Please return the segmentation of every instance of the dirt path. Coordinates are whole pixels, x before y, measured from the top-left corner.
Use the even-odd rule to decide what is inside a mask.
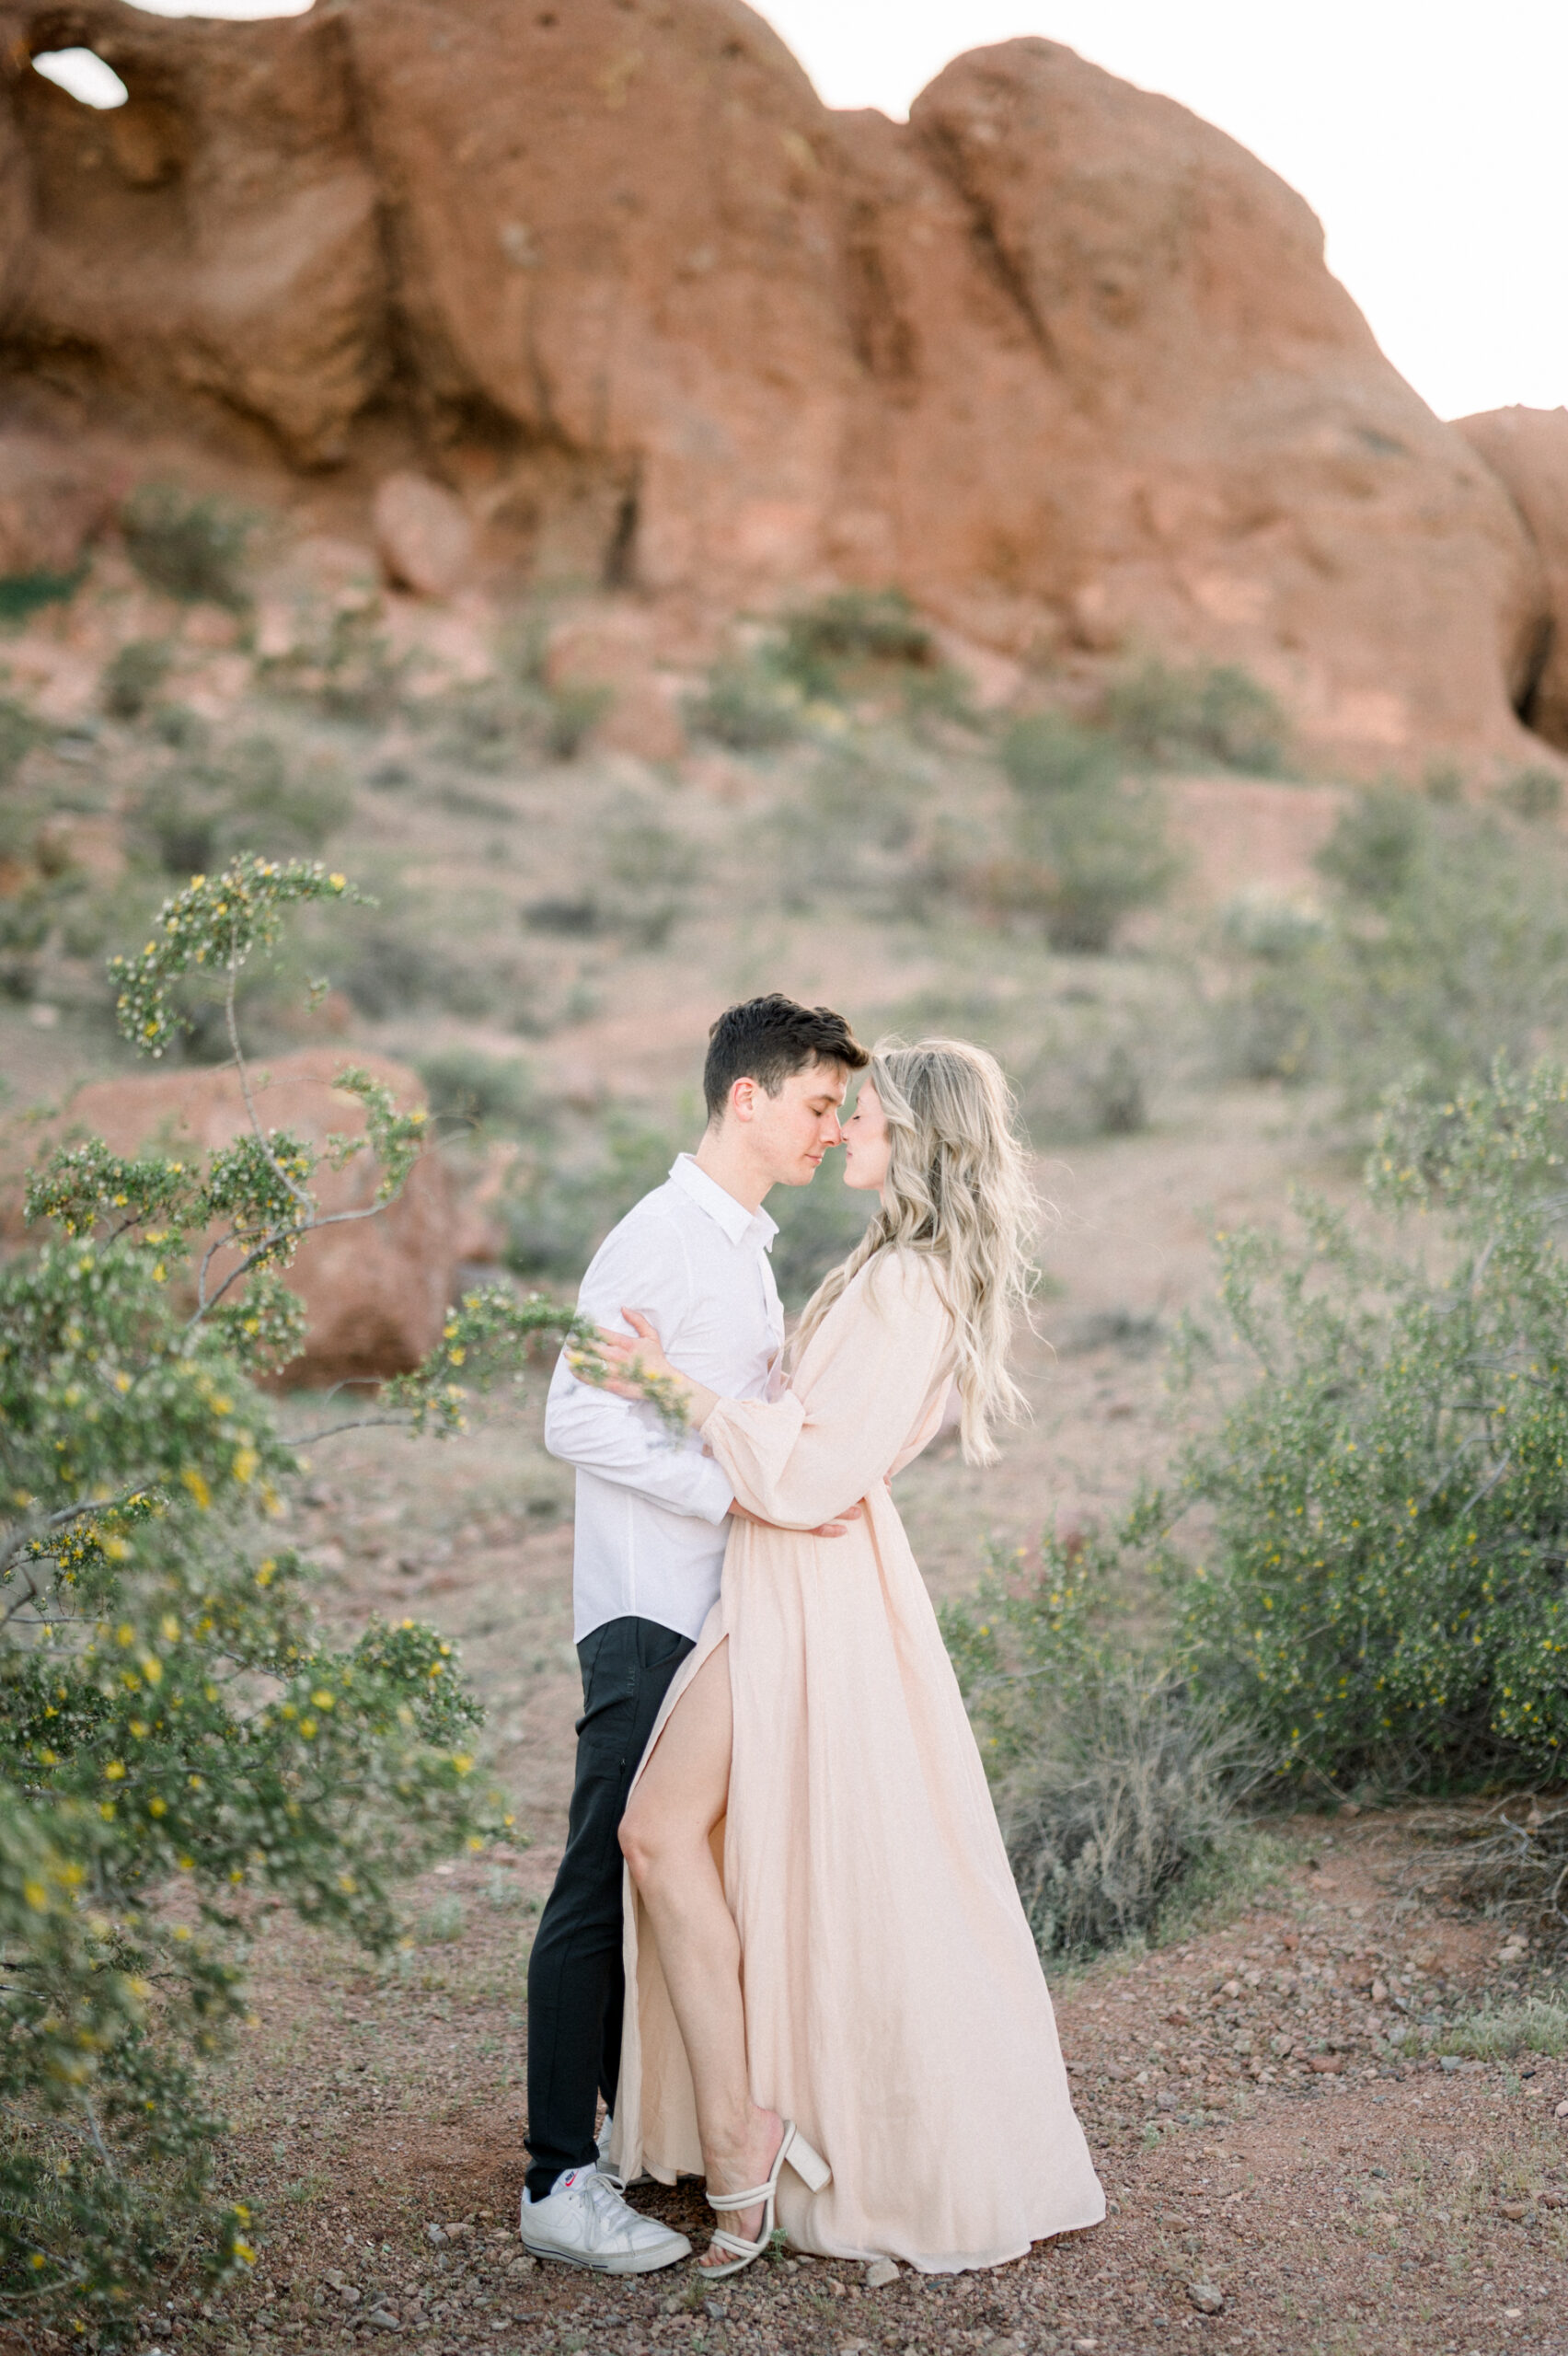
[[[1526,1983],[1529,1965],[1499,1961],[1484,1926],[1447,1919],[1412,1886],[1420,1854],[1398,1823],[1288,1827],[1276,1877],[1244,1915],[1173,1953],[1102,1965],[1057,1992],[1064,2048],[1113,2209],[1103,2227],[981,2276],[867,2286],[859,2265],[790,2260],[761,2267],[705,2298],[686,2269],[621,2285],[533,2264],[520,2255],[513,2224],[524,2165],[524,1973],[534,1913],[554,1857],[544,1850],[439,1868],[419,1890],[420,1941],[386,1976],[357,1975],[322,1939],[294,1931],[264,1943],[256,1990],[262,2029],[235,2071],[233,2184],[264,2199],[267,2223],[257,2283],[221,2318],[182,2307],[159,2318],[154,2344],[178,2349],[333,2350],[386,2336],[431,2356],[478,2350],[723,2356],[723,2351],[1019,2351],[1268,2350],[1283,2356],[1465,2356],[1495,2349],[1557,2356],[1568,2344],[1568,2060],[1463,2064],[1378,2059],[1395,2020],[1448,2015]],[[640,2191],[639,2203],[698,2235],[705,2215],[695,2187]]]

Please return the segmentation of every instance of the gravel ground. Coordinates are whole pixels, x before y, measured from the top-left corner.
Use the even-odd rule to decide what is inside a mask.
[[[594,2356],[723,2356],[723,2351],[1365,2351],[1365,2356],[1561,2356],[1568,2347],[1568,2057],[1461,2063],[1425,2050],[1455,2020],[1549,1982],[1544,1966],[1421,1894],[1422,1851],[1399,1819],[1286,1827],[1278,1869],[1244,1914],[1172,1951],[1101,1964],[1060,1987],[1057,2006],[1076,2092],[1112,2202],[1105,2225],[981,2275],[868,2281],[865,2267],[784,2258],[704,2293],[687,2268],[620,2284],[529,2261],[515,2238],[524,2117],[523,1966],[555,1852],[506,1853],[432,1875],[419,1891],[421,1940],[389,1974],[355,1976],[319,1935],[274,1930],[258,1957],[258,2033],[232,2070],[236,2140],[225,2172],[264,2212],[258,2278],[221,2309],[181,2299],[143,2316],[142,2348],[285,2356],[395,2340],[423,2356],[580,2351]],[[696,2186],[640,2190],[638,2202],[698,2236],[706,2215]]]

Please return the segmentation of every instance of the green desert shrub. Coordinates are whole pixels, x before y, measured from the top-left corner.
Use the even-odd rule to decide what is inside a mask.
[[[583,681],[565,681],[548,689],[545,741],[551,756],[559,761],[571,762],[583,750],[594,728],[606,714],[614,700],[613,689],[601,684]]]
[[[35,613],[52,604],[70,602],[86,576],[87,565],[86,560],[69,571],[40,569],[0,576],[0,628],[25,623]]]
[[[128,721],[139,720],[147,712],[169,667],[173,651],[167,640],[136,639],[121,647],[104,668],[99,688],[99,699],[105,711],[112,718]]]
[[[279,1904],[381,1955],[397,1944],[396,1883],[506,1820],[472,1778],[471,1734],[480,1716],[446,1641],[413,1621],[329,1637],[312,1611],[312,1571],[278,1526],[282,1501],[302,1468],[267,1384],[299,1350],[305,1317],[282,1274],[318,1216],[311,1183],[319,1157],[298,1138],[256,1125],[208,1155],[115,1154],[96,1138],[60,1147],[29,1184],[26,1212],[51,1238],[0,1265],[0,2323],[63,2330],[85,2345],[119,2344],[134,2291],[173,2246],[217,2280],[253,2262],[246,2203],[213,2195],[210,2165],[225,2140],[208,2071],[248,2011],[245,1958],[259,1911]],[[248,857],[164,904],[145,951],[110,963],[120,1027],[129,1043],[156,1058],[178,1038],[185,978],[216,967],[233,978],[294,908],[344,900],[343,878]],[[459,1428],[467,1382],[518,1373],[536,1337],[577,1330],[567,1311],[497,1291],[466,1296],[428,1362],[382,1391],[380,1415],[412,1430]],[[348,1068],[336,1084],[363,1107],[364,1137],[329,1140],[324,1159],[339,1167],[362,1151],[377,1166],[375,1208],[397,1194],[422,1145],[425,1123],[364,1072]],[[201,1246],[214,1230],[233,1251],[223,1277]]]
[[[1128,751],[1144,763],[1176,768],[1202,761],[1265,777],[1282,773],[1288,742],[1288,726],[1278,699],[1238,665],[1172,666],[1152,658],[1109,687],[1104,703],[1106,723]]]
[[[44,731],[29,710],[13,699],[0,697],[0,785],[9,784],[28,754],[42,738]]]
[[[942,1628],[995,1789],[1009,1854],[1029,1919],[1043,1955],[1077,1958],[1109,1946],[1158,1936],[1163,1917],[1192,1899],[1196,1884],[1216,1885],[1243,1841],[1239,1808],[1258,1772],[1247,1734],[1200,1698],[1159,1650],[1129,1644],[1113,1601],[1146,1531],[1136,1510],[1125,1530],[1102,1542],[1094,1532],[1043,1541],[1036,1559],[993,1551],[991,1571],[974,1599],[942,1607]]]
[[[1335,889],[1332,943],[1314,952],[1325,1063],[1354,1101],[1369,1104],[1389,1082],[1418,1065],[1442,1088],[1483,1077],[1498,1052],[1524,1061],[1568,1021],[1568,861],[1560,849],[1486,811],[1440,807],[1395,788],[1367,791],[1347,811],[1320,858],[1320,870]]]
[[[540,1117],[540,1102],[530,1068],[521,1057],[500,1057],[460,1044],[434,1050],[420,1057],[417,1068],[428,1090],[432,1115],[460,1120],[503,1131],[519,1131],[536,1126]]]
[[[1105,736],[1055,714],[1043,714],[1015,722],[1001,741],[1001,759],[1015,791],[1012,822],[1014,857],[986,867],[979,879],[981,895],[1000,909],[1042,915],[1052,946],[1066,952],[1103,953],[1126,916],[1164,897],[1178,865],[1170,849],[1163,801],[1154,785],[1127,779],[1115,747]]]
[[[764,751],[790,743],[799,734],[802,722],[802,699],[799,687],[781,676],[776,664],[761,653],[744,657],[728,657],[711,666],[702,694],[686,699],[683,710],[687,726],[696,733],[740,752]]]
[[[1452,2026],[1439,2038],[1437,2049],[1440,2052],[1482,2059],[1508,2058],[1525,2053],[1557,2057],[1568,2052],[1568,2004],[1533,1995],[1516,2003],[1490,2006]]]
[[[1236,1840],[1240,1737],[1201,1705],[1170,1672],[1128,1660],[1084,1679],[1069,1692],[1043,1696],[1035,1739],[997,1789],[997,1807],[1015,1877],[1041,1954],[1077,1958],[1158,1934],[1162,1916],[1202,1873],[1212,1875]]]
[[[1539,766],[1513,772],[1497,789],[1496,800],[1512,814],[1528,823],[1557,817],[1562,809],[1563,791],[1562,776],[1556,771]]]
[[[682,1141],[660,1127],[613,1108],[587,1137],[566,1140],[548,1135],[533,1160],[520,1165],[502,1207],[508,1230],[506,1264],[520,1276],[578,1281],[604,1237],[640,1196],[663,1183]]]
[[[1216,1008],[1217,1037],[1225,1064],[1251,1077],[1322,1078],[1338,1084],[1349,1111],[1364,1115],[1393,1080],[1419,1068],[1440,1088],[1482,1078],[1498,1051],[1524,1060],[1568,1028],[1568,851],[1553,835],[1488,808],[1442,803],[1391,785],[1363,792],[1346,808],[1317,862],[1328,889],[1320,912],[1247,907],[1228,917],[1221,944],[1232,961],[1233,985]]]
[[[1490,1080],[1443,1097],[1405,1090],[1389,1099],[1367,1166],[1371,1201],[1392,1214],[1415,1214],[1442,1242],[1436,1263],[1359,1240],[1350,1221],[1318,1203],[1302,1203],[1302,1242],[1244,1231],[1221,1242],[1221,1302],[1253,1374],[1186,1466],[1183,1502],[1199,1507],[1209,1530],[1201,1563],[1174,1575],[1182,1660],[1200,1689],[1251,1727],[1286,1770],[1315,1786],[1435,1786],[1489,1775],[1562,1774],[1568,1733],[1568,1271],[1562,1242],[1568,1078],[1544,1065],[1524,1079],[1500,1062]]]
[[[1003,733],[999,749],[1004,768],[1019,794],[1029,803],[1075,791],[1108,795],[1121,784],[1125,765],[1116,745],[1101,731],[1088,728],[1057,712],[1043,712],[1011,722]]]
[[[346,822],[352,810],[352,788],[337,764],[318,757],[296,761],[274,737],[256,733],[222,750],[176,765],[146,787],[138,799],[137,821],[165,872],[174,876],[209,871],[240,851],[266,847],[292,854],[317,851]]]
[[[931,632],[901,589],[890,588],[878,592],[849,590],[832,594],[785,617],[776,655],[779,670],[809,700],[831,700],[842,691],[847,674],[874,665],[935,667],[938,652]]]
[[[170,482],[139,485],[124,502],[120,513],[121,530],[132,562],[150,585],[184,602],[211,602],[237,612],[250,602],[244,572],[247,553],[260,519],[219,495],[196,496]]]

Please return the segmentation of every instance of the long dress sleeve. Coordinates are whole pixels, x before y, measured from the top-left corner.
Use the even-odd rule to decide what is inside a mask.
[[[777,1402],[720,1401],[702,1426],[703,1440],[725,1472],[740,1503],[767,1522],[807,1530],[866,1496],[890,1472],[951,1352],[952,1325],[929,1258],[916,1253],[887,1253],[868,1262],[809,1344],[789,1390]]]

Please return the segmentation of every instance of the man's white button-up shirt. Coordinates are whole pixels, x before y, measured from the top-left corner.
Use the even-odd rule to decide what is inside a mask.
[[[727,1476],[703,1451],[697,1433],[672,1435],[651,1406],[594,1389],[573,1377],[562,1358],[555,1369],[547,1403],[545,1442],[549,1453],[575,1466],[574,1639],[579,1642],[609,1619],[644,1617],[695,1639],[719,1591],[732,1494]],[[664,1184],[642,1199],[607,1236],[582,1282],[578,1308],[595,1323],[629,1333],[622,1308],[636,1308],[651,1319],[673,1366],[724,1397],[761,1397],[783,1340],[783,1314],[767,1254],[778,1228],[765,1211],[751,1213],[683,1153]]]

